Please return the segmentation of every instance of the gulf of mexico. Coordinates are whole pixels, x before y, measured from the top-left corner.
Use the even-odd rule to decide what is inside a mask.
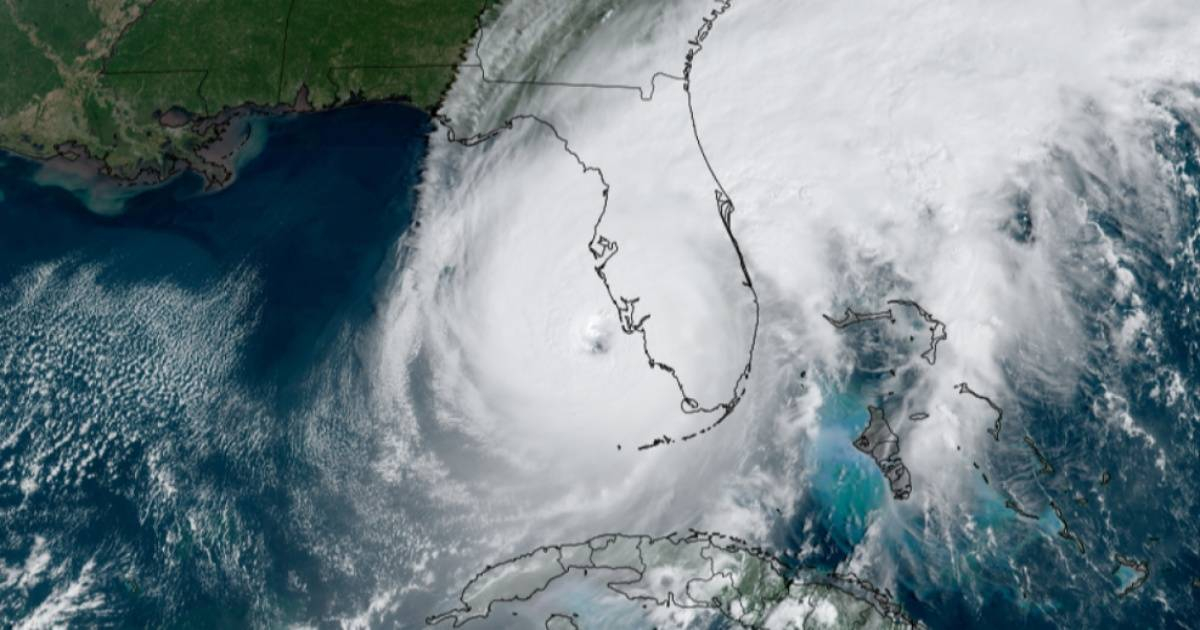
[[[425,112],[388,103],[255,121],[249,128],[266,139],[260,154],[244,164],[232,186],[209,193],[190,174],[127,198],[122,215],[108,218],[89,212],[73,194],[39,182],[37,163],[0,156],[0,498],[0,621],[54,620],[75,625],[202,626],[325,620],[361,611],[382,579],[400,579],[390,562],[403,546],[368,524],[367,505],[410,504],[414,498],[374,486],[369,465],[378,439],[360,354],[371,351],[368,336],[380,284],[395,268],[396,244],[410,223],[430,122]]]

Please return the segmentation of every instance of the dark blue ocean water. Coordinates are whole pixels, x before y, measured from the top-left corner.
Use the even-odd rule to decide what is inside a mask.
[[[0,157],[0,627],[19,619],[120,627],[280,627],[294,622],[331,626],[370,607],[372,596],[410,583],[409,567],[422,565],[419,542],[438,538],[430,500],[378,479],[387,418],[371,401],[372,335],[380,291],[396,267],[397,243],[409,225],[430,122],[425,114],[402,106],[382,105],[254,122],[251,132],[263,145],[228,189],[208,194],[191,175],[130,197],[120,217],[97,217],[67,190],[38,183],[38,164]],[[1156,341],[1118,362],[1110,350],[1130,307],[1093,294],[1088,325],[1096,343],[1071,394],[1050,404],[1016,366],[1010,376],[1022,398],[1007,401],[1005,439],[986,462],[994,487],[1009,487],[1039,519],[1023,521],[997,501],[975,515],[980,528],[993,527],[999,544],[989,547],[982,537],[921,540],[922,522],[892,538],[899,563],[896,595],[910,613],[934,627],[1194,627],[1200,559],[1197,495],[1200,358],[1200,208],[1181,183],[1167,248],[1140,240],[1127,208],[1097,204],[1096,222],[1122,249],[1143,293]],[[890,501],[876,466],[850,445],[883,378],[867,369],[821,411],[834,430],[807,455],[815,464],[813,491],[798,499],[801,517],[779,536],[781,549],[809,546],[806,568],[832,571],[863,541],[870,514]],[[1196,133],[1182,125],[1160,149],[1179,169],[1181,182],[1200,182]],[[1124,598],[1116,594],[1131,578],[1117,569],[1116,553],[1150,563],[1147,584]],[[386,625],[412,625],[439,602],[432,596],[383,618]],[[1061,536],[1051,500],[1086,545],[1082,553]],[[1056,466],[1046,475],[1021,438],[1029,436]],[[1113,422],[1127,411],[1154,442]],[[966,466],[949,474],[978,475]]]
[[[360,513],[372,449],[372,413],[365,399],[363,327],[374,315],[378,287],[393,268],[396,245],[410,221],[430,120],[425,113],[401,105],[371,105],[318,114],[255,121],[250,129],[265,144],[224,191],[206,193],[190,174],[129,198],[124,215],[108,219],[89,212],[69,191],[35,183],[39,165],[13,157],[0,157],[0,564],[0,623],[64,610],[77,625],[202,627],[325,619],[359,609],[376,586],[374,570],[353,564],[390,543],[372,539]],[[375,496],[373,504],[400,502],[401,496]]]
[[[1077,374],[1041,373],[1015,352],[1005,366],[1012,392],[996,401],[1004,408],[1004,429],[994,442],[960,466],[947,465],[943,473],[972,481],[971,528],[938,522],[938,511],[919,504],[879,536],[894,562],[894,572],[885,576],[906,611],[932,628],[1192,628],[1200,623],[1200,397],[1200,203],[1200,133],[1185,112],[1158,133],[1157,151],[1170,168],[1169,195],[1142,194],[1135,182],[1103,181],[1065,161],[1061,181],[1077,182],[1076,198],[1087,199],[1095,234],[1081,236],[1062,256],[1078,269],[1071,287],[1088,341]],[[878,472],[846,443],[866,424],[865,404],[889,405],[883,391],[902,387],[881,385],[875,328],[868,326],[845,333],[857,354],[853,375],[820,411],[826,440],[805,455],[815,462],[810,491],[797,500],[797,516],[777,533],[780,546],[801,552],[807,565],[828,571],[843,566],[866,536],[867,513],[889,508]],[[1109,243],[1139,293],[1136,301],[1113,290],[1117,277],[1104,258]],[[1016,199],[1012,211],[1025,226],[1013,239],[1026,245],[1039,227],[1028,215],[1028,200]],[[1139,587],[1139,574],[1119,560],[1142,563],[1148,569]],[[1030,516],[1021,516],[1004,505],[1014,498]],[[979,421],[988,423],[992,416],[982,407]],[[948,345],[956,343],[952,323]]]

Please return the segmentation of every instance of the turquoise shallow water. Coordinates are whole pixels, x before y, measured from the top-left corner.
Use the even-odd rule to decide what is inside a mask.
[[[872,511],[881,507],[887,494],[886,484],[872,460],[853,447],[853,441],[868,423],[867,402],[854,394],[834,394],[829,396],[819,412],[823,425],[820,437],[808,449],[813,497],[820,506],[819,519],[839,547],[849,549],[862,540]]]
[[[0,624],[54,610],[68,612],[76,625],[199,627],[333,623],[368,609],[372,596],[411,584],[413,566],[425,566],[413,543],[454,539],[438,528],[437,505],[399,485],[380,484],[376,468],[388,420],[372,407],[366,369],[380,285],[396,268],[395,243],[408,228],[430,121],[404,106],[379,106],[255,123],[262,150],[244,164],[235,185],[206,194],[193,176],[129,196],[120,218],[89,214],[75,193],[39,183],[37,165],[15,158],[0,158],[0,548]],[[1196,134],[1183,123],[1161,146],[1181,180],[1170,238],[1145,239],[1125,207],[1142,202],[1132,190],[1116,204],[1094,203],[1096,226],[1117,243],[1141,291],[1153,335],[1121,361],[1114,360],[1111,341],[1131,309],[1084,285],[1077,290],[1095,346],[1086,351],[1087,369],[1052,403],[1019,365],[1006,366],[1015,396],[1005,400],[1005,438],[986,459],[990,487],[966,464],[945,474],[972,476],[974,533],[924,538],[921,515],[885,536],[897,599],[930,627],[1188,627],[1195,618],[1200,561],[1197,484],[1200,353],[1200,205],[1184,191],[1200,182]],[[803,447],[809,484],[779,538],[779,549],[807,549],[805,567],[832,570],[855,552],[872,515],[893,507],[877,465],[853,447],[882,379],[877,365],[825,397],[819,439]],[[409,626],[435,608],[439,596],[417,593],[384,621]],[[1119,395],[1145,436],[1125,431],[1101,403],[1107,391]],[[1116,564],[1117,553],[1149,563],[1146,585],[1118,600],[1136,576]],[[1036,519],[1019,518],[1002,504],[1005,486]],[[1044,475],[1024,436],[1037,443],[1056,469]],[[1084,552],[1059,535],[1065,524],[1084,541]],[[423,414],[420,383],[408,383],[414,409]]]
[[[818,414],[819,438],[804,450],[810,490],[796,500],[795,514],[782,528],[778,544],[805,555],[814,568],[832,570],[853,556],[866,574],[887,584],[908,612],[932,627],[1194,627],[1200,580],[1199,486],[1200,372],[1200,229],[1200,141],[1191,113],[1182,112],[1158,130],[1156,149],[1171,175],[1164,181],[1170,195],[1142,194],[1138,182],[1098,181],[1069,159],[1042,165],[1062,175],[1056,182],[1087,203],[1091,234],[1080,234],[1061,251],[1075,315],[1090,341],[1079,353],[1080,370],[1066,379],[1027,361],[1021,341],[1002,362],[1007,389],[996,401],[1004,408],[1004,431],[932,472],[958,477],[966,491],[947,507],[942,497],[922,495],[919,478],[909,504],[893,505],[871,460],[852,449],[851,442],[867,423],[866,404],[888,406],[886,392],[893,389],[904,396],[903,379],[886,385],[889,366],[903,359],[866,323],[845,333],[854,358],[849,377],[832,388]],[[1039,228],[1026,203],[1017,200],[1012,212],[1026,229],[1012,236],[1017,248],[1035,244]],[[1109,256],[1114,256],[1137,288],[1137,299],[1120,296]],[[863,517],[886,515],[871,532],[873,553],[862,555]],[[1121,565],[1119,559],[1148,566],[1145,583],[1137,583],[1143,573]],[[954,322],[949,322],[949,347],[956,342]],[[931,425],[906,425],[905,429],[920,433]],[[918,462],[922,453],[907,451],[905,457]],[[980,422],[994,420],[984,407]],[[1012,499],[1026,515],[1006,505]],[[1143,322],[1131,334],[1129,322]]]

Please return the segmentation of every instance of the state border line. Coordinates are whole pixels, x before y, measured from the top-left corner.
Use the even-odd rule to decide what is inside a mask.
[[[717,175],[701,142],[691,92],[691,72],[695,58],[703,49],[703,44],[718,18],[731,8],[733,0],[713,0],[718,6],[702,19],[702,24],[689,43],[682,77],[656,70],[651,76],[649,93],[639,86],[623,84],[585,83],[532,80],[515,80],[488,77],[480,48],[488,33],[481,13],[474,50],[476,64],[460,64],[459,68],[477,68],[484,83],[546,87],[603,89],[637,91],[641,101],[648,102],[654,98],[659,77],[682,82],[687,101],[690,122],[697,148],[715,186],[714,195],[719,217],[735,253],[743,278],[742,284],[749,290],[754,307],[754,321],[746,361],[733,385],[731,398],[704,408],[688,393],[685,385],[673,367],[654,358],[649,349],[647,331],[642,327],[649,315],[634,322],[633,313],[638,298],[617,298],[604,273],[604,268],[616,253],[617,244],[600,234],[599,227],[607,212],[610,186],[601,168],[587,163],[570,145],[568,141],[551,122],[532,114],[513,115],[492,129],[460,138],[450,118],[442,113],[435,117],[447,128],[447,140],[468,147],[475,146],[511,129],[516,122],[531,120],[549,129],[585,172],[596,173],[603,187],[603,206],[593,226],[593,235],[588,247],[598,264],[594,267],[622,323],[623,333],[641,335],[643,352],[652,367],[667,372],[675,382],[681,396],[680,407],[684,414],[721,412],[718,417],[699,429],[674,437],[664,434],[637,446],[639,452],[676,443],[689,441],[714,429],[728,418],[742,400],[751,371],[761,322],[761,304],[740,245],[732,230],[732,216],[735,206]]]

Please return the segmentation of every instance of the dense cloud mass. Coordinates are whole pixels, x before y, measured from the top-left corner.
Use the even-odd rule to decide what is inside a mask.
[[[409,238],[383,335],[378,387],[417,426],[402,447],[464,512],[462,537],[486,541],[488,559],[544,542],[580,539],[605,531],[661,532],[700,526],[784,546],[909,594],[962,589],[954,610],[976,610],[998,591],[1032,592],[1056,570],[1080,574],[1073,589],[1105,589],[1122,539],[1097,513],[1059,507],[1096,490],[1047,482],[1030,473],[1031,446],[1050,439],[1062,466],[1081,468],[1102,439],[1124,440],[1146,466],[1128,474],[1162,490],[1188,474],[1195,441],[1171,444],[1118,406],[1135,394],[1116,382],[1164,332],[1149,293],[1174,280],[1140,264],[1174,258],[1195,216],[1187,140],[1197,109],[1198,16],[1183,3],[927,3],[916,6],[763,1],[575,4],[513,1],[491,16],[448,98],[422,186],[421,227]],[[847,475],[881,473],[849,444],[866,425],[866,405],[885,401],[914,489],[906,502],[873,499],[875,481],[847,482]],[[821,316],[891,309],[888,319],[837,329]],[[1169,406],[1159,435],[1191,435],[1185,408]],[[1060,555],[1058,569],[1020,564],[1039,544]],[[1094,533],[1082,559],[1056,533]],[[1096,390],[1104,393],[1086,418],[1065,414]],[[1082,620],[1093,614],[1033,605],[1039,615]],[[1196,491],[1188,489],[1162,510],[1192,510]],[[969,554],[1003,570],[971,578]],[[730,401],[737,407],[711,431],[685,442],[678,438],[714,424]],[[1176,550],[1195,558],[1195,543],[1180,532]],[[949,332],[945,341],[929,340],[933,318]],[[728,232],[720,214],[726,194],[733,208]],[[1186,594],[1185,584],[1162,585],[1163,593]],[[936,362],[920,354],[937,342]],[[662,446],[636,450],[662,435]]]
[[[283,117],[254,116],[231,127],[244,143],[239,181],[214,192],[185,177],[129,194],[127,215],[96,218],[55,185],[53,170],[12,157],[0,164],[0,535],[0,625],[416,627],[465,621],[472,628],[788,627],[799,618],[818,624],[917,620],[930,628],[1194,626],[1200,562],[1200,439],[1200,13],[1188,2],[809,2],[805,0],[511,0],[491,3],[436,117],[392,102]],[[606,587],[615,574],[628,592]]]

